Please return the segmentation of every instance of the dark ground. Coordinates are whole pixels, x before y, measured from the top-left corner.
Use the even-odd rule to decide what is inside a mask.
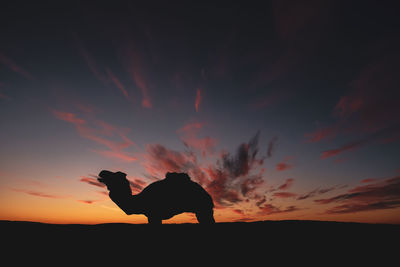
[[[64,225],[23,222],[0,221],[0,230],[3,255],[12,257],[13,261],[43,262],[51,258],[57,259],[54,263],[80,262],[86,261],[92,265],[98,263],[116,265],[127,261],[131,263],[141,260],[167,263],[178,262],[202,264],[212,259],[236,263],[240,262],[248,264],[253,260],[262,260],[270,262],[286,262],[297,263],[314,262],[322,265],[351,258],[371,263],[370,260],[377,260],[381,267],[384,261],[398,257],[400,240],[400,225],[348,223],[311,221],[265,221],[246,223],[218,223],[212,226],[204,226],[196,224],[184,224],[155,226],[130,224]]]

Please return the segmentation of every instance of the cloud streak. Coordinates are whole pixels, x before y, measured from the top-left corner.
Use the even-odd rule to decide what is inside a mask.
[[[116,159],[127,162],[131,162],[138,159],[131,153],[124,151],[124,150],[136,144],[126,135],[130,130],[117,127],[100,120],[92,120],[88,121],[78,117],[75,113],[52,110],[53,115],[58,119],[65,121],[73,125],[80,136],[95,142],[108,148],[108,150],[92,150],[96,153],[103,156]],[[118,141],[111,140],[116,136],[118,137]]]
[[[217,141],[215,139],[208,136],[204,137],[199,137],[199,131],[204,127],[204,123],[194,122],[185,125],[177,131],[186,147],[195,149],[201,152],[204,158],[208,154],[213,154],[216,146]]]
[[[82,56],[90,70],[93,74],[102,84],[107,85],[108,81],[108,80],[105,74],[101,71],[100,71],[98,66],[95,60],[89,53],[85,47],[82,42],[77,36],[78,35],[74,35],[75,43],[76,46],[81,56]]]
[[[202,101],[203,97],[200,89],[197,89],[196,93],[195,104],[195,108],[196,112],[199,112],[200,105]]]
[[[11,70],[14,72],[19,74],[23,76],[29,80],[33,80],[35,79],[33,75],[29,72],[24,69],[18,65],[10,58],[5,56],[4,54],[0,53],[0,63],[4,64],[6,66]]]
[[[374,61],[362,68],[359,73],[350,84],[351,89],[339,98],[332,111],[332,115],[335,120],[333,124],[318,129],[310,133],[304,134],[308,142],[317,143],[326,140],[331,140],[340,135],[355,135],[364,137],[349,143],[345,144],[339,148],[325,151],[321,155],[321,159],[323,159],[340,154],[344,152],[353,151],[362,147],[376,142],[377,141],[384,144],[394,142],[400,140],[400,117],[396,114],[400,114],[400,106],[398,102],[399,96],[398,89],[399,79],[396,70],[398,64],[399,58],[398,54],[392,54],[390,51],[376,57]]]
[[[300,210],[301,209],[293,205],[285,208],[280,208],[272,204],[266,204],[260,207],[259,206],[259,210],[258,214],[261,215],[270,215],[277,214],[288,213]]]
[[[357,141],[349,143],[340,147],[336,149],[326,150],[328,151],[323,151],[321,154],[321,159],[325,159],[329,157],[335,156],[344,152],[351,151],[356,149],[368,143],[366,140],[360,140],[362,141]]]
[[[95,186],[102,188],[105,188],[106,187],[105,184],[104,184],[100,182],[95,178],[85,176],[81,176],[79,180],[81,182],[82,182]]]
[[[320,157],[321,159],[325,159],[330,157],[335,156],[344,152],[352,151],[366,145],[379,141],[388,142],[387,137],[390,136],[399,136],[400,138],[400,123],[397,125],[395,125],[391,127],[382,129],[370,135],[366,138],[348,143],[336,149],[327,150],[322,152]],[[390,140],[393,141],[395,140]]]
[[[272,155],[275,149],[278,139],[278,137],[276,136],[272,138],[268,144],[267,151],[267,158],[273,157],[272,156]]]
[[[119,80],[113,72],[108,68],[107,69],[107,73],[111,80],[118,89],[119,89],[126,99],[130,101],[131,99],[127,90],[120,80]]]
[[[143,56],[143,53],[139,52],[133,43],[131,43],[130,46],[126,46],[122,53],[128,73],[129,73],[131,78],[135,83],[140,90],[142,94],[142,107],[150,109],[153,105],[152,101],[150,97],[150,83],[146,76],[145,67]]]
[[[40,197],[48,198],[59,199],[66,198],[69,196],[62,195],[58,195],[50,194],[38,191],[33,190],[19,189],[13,188],[12,190],[17,192],[21,192],[30,195]]]
[[[374,210],[391,209],[400,207],[400,176],[396,176],[385,180],[373,183],[373,182],[361,185],[347,191],[347,193],[338,195],[330,198],[320,199],[314,200],[315,203],[322,204],[340,204],[326,210],[326,214],[343,214]]]
[[[276,165],[275,167],[276,171],[284,171],[292,168],[293,166],[294,165],[290,164],[286,162],[288,161],[293,157],[286,157],[283,161],[277,164]]]

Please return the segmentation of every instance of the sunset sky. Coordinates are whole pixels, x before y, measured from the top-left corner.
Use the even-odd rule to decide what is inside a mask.
[[[148,184],[164,177],[167,171],[186,172],[213,196],[216,222],[270,220],[327,220],[381,223],[400,223],[400,44],[398,10],[380,1],[294,1],[264,1],[264,6],[229,4],[214,6],[189,1],[185,4],[175,5],[168,1],[158,4],[136,5],[134,1],[88,4],[72,1],[39,5],[33,1],[25,5],[8,3],[0,10],[0,220],[22,220],[57,223],[148,222],[144,215],[126,215],[109,199],[106,188],[95,179],[102,169],[127,172],[133,192],[138,193]],[[165,223],[197,222],[194,214],[181,214]]]

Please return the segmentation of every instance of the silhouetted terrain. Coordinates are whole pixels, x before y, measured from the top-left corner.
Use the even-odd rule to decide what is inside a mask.
[[[75,257],[83,257],[92,261],[137,259],[143,258],[143,253],[154,254],[149,258],[158,259],[158,253],[162,252],[172,258],[197,255],[195,259],[187,257],[188,261],[207,261],[209,257],[225,257],[231,261],[236,259],[255,258],[273,261],[280,260],[296,260],[291,254],[300,254],[306,259],[324,255],[324,261],[347,257],[359,257],[363,260],[384,254],[386,260],[397,249],[400,232],[400,225],[372,224],[329,222],[309,221],[265,221],[246,223],[219,223],[212,225],[187,224],[143,225],[111,223],[113,224],[81,225],[74,224],[66,225],[48,224],[28,222],[19,222],[1,221],[0,226],[3,244],[7,244],[6,249],[13,253],[17,252],[30,253],[44,257],[51,254],[64,258]]]

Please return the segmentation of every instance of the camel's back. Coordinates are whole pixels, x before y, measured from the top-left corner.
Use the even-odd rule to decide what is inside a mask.
[[[213,209],[213,202],[211,196],[197,183],[190,180],[190,178],[180,177],[177,176],[172,178],[170,177],[164,179],[153,183],[148,186],[139,194],[148,207],[153,209],[157,207],[162,209],[173,208],[180,212],[191,211],[202,209]]]

